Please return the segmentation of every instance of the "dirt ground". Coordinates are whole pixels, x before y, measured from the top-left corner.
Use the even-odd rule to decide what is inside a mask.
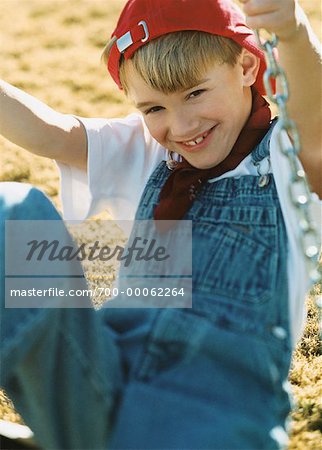
[[[86,117],[104,117],[123,116],[134,110],[130,104],[116,88],[100,61],[101,51],[108,39],[115,23],[119,11],[126,2],[122,0],[0,0],[1,56],[0,77],[35,96],[61,112],[75,114]],[[290,378],[295,399],[291,420],[291,438],[290,449],[311,450],[321,448],[322,412],[322,357],[319,343],[317,318],[313,300],[316,295],[321,294],[321,289],[317,286],[308,299],[308,320],[304,335],[294,354]],[[60,210],[58,171],[54,162],[30,154],[0,137],[0,181],[14,181],[31,183],[46,192]],[[73,231],[76,238],[87,243],[101,234],[101,221],[107,216],[103,215]],[[316,32],[321,33],[321,9],[319,0],[304,0],[300,2],[308,14]],[[7,420],[21,421],[4,392],[0,392],[0,418]],[[100,282],[98,274],[102,273],[102,267],[84,267],[90,286],[94,286]],[[103,267],[112,283],[116,267]],[[116,230],[108,239],[123,239]]]

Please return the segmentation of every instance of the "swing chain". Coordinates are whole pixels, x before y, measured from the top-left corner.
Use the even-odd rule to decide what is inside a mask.
[[[287,78],[285,72],[278,62],[276,56],[276,50],[278,42],[278,38],[274,33],[263,44],[260,37],[259,30],[255,30],[256,37],[259,45],[265,54],[267,69],[264,75],[264,83],[268,98],[273,103],[277,105],[279,118],[276,126],[277,130],[278,139],[282,153],[287,157],[290,167],[291,173],[289,187],[289,193],[291,201],[295,208],[297,214],[299,227],[299,237],[305,257],[306,262],[309,275],[312,282],[317,284],[321,279],[321,270],[319,267],[319,255],[320,251],[318,243],[319,242],[317,226],[312,219],[310,209],[312,203],[310,187],[305,173],[299,162],[298,155],[301,150],[301,146],[299,134],[295,122],[288,116],[287,103],[289,96],[289,91]],[[272,81],[279,82],[281,92],[274,93],[272,87]],[[319,314],[322,319],[322,297],[316,301],[319,310]],[[285,139],[286,133],[290,139]]]

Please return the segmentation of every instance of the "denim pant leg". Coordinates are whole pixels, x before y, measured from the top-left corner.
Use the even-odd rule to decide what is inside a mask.
[[[32,429],[39,444],[44,448],[66,449],[106,449],[111,430],[112,415],[118,390],[121,383],[121,367],[119,354],[112,331],[91,307],[79,309],[13,309],[5,308],[5,277],[4,232],[5,220],[60,220],[60,216],[44,194],[28,185],[17,183],[0,183],[0,268],[1,284],[0,288],[1,312],[1,384],[5,389],[26,422]],[[66,278],[66,291],[71,282]]]

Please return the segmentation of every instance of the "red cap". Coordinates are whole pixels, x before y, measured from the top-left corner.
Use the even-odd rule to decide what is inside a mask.
[[[191,30],[201,31],[229,38],[259,57],[261,62],[255,86],[260,93],[264,96],[263,74],[266,68],[264,54],[258,45],[254,32],[245,24],[245,18],[239,8],[229,0],[129,0],[124,7],[112,36],[118,38],[112,47],[108,61],[108,71],[121,90],[122,88],[119,76],[119,63],[122,52],[126,60],[130,58],[137,49],[154,39],[166,34],[179,31]]]

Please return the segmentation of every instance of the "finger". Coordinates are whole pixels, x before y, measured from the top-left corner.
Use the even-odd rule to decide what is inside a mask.
[[[277,33],[282,32],[291,24],[290,20],[287,24],[285,19],[280,13],[280,11],[276,11],[268,14],[257,15],[253,16],[249,16],[246,18],[246,22],[249,27],[253,29],[257,29],[262,28],[266,29],[267,31]]]
[[[253,16],[272,13],[282,8],[281,1],[279,0],[245,0],[243,1],[244,5],[244,13],[248,16]]]

